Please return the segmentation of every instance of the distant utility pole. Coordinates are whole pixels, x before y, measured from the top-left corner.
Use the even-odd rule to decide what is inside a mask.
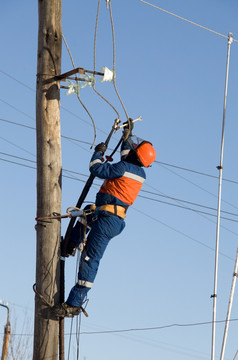
[[[42,217],[50,215],[54,213],[61,213],[61,180],[62,176],[60,120],[60,85],[59,81],[55,81],[54,76],[61,74],[61,48],[62,42],[61,15],[62,7],[61,0],[38,0],[39,25],[38,30],[37,75],[36,98],[36,118],[37,140],[37,216]],[[49,305],[53,305],[59,302],[59,285],[60,281],[59,266],[59,257],[60,229],[61,225],[60,220],[50,220],[46,221],[38,221],[36,226],[37,238],[35,300],[34,352],[33,353],[33,360],[41,360],[45,359],[58,360],[58,343],[59,321],[52,317]]]
[[[8,350],[9,341],[10,333],[10,325],[9,314],[9,310],[8,306],[1,304],[0,305],[1,306],[7,309],[7,322],[4,331],[4,336],[3,340],[2,353],[1,360],[7,360]]]

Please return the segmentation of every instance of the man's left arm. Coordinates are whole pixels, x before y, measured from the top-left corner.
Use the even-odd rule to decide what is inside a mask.
[[[103,179],[112,179],[122,177],[125,171],[125,167],[122,161],[114,164],[109,164],[108,162],[104,162],[104,160],[101,152],[96,151],[93,155],[90,162],[89,167],[90,173],[94,176]]]

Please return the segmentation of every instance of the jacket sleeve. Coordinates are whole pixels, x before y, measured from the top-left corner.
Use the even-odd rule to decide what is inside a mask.
[[[104,164],[103,159],[101,152],[95,152],[92,157],[89,166],[90,173],[94,176],[95,176],[102,179],[112,179],[122,177],[125,171],[125,165],[121,161],[117,163],[113,164],[110,164],[106,162]]]
[[[125,140],[122,142],[120,156],[121,156],[121,160],[124,160],[125,158],[128,154],[131,149],[131,147],[128,141],[126,140]]]

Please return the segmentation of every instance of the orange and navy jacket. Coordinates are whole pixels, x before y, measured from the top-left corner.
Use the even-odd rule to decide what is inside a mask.
[[[134,164],[132,164],[123,160],[130,150],[130,147],[127,141],[123,141],[121,149],[121,160],[117,163],[111,164],[103,162],[102,154],[99,152],[95,152],[92,157],[89,166],[90,171],[92,175],[105,180],[96,197],[96,206],[99,206],[107,204],[119,205],[127,207],[133,204],[140,190],[142,185],[146,178],[145,172],[143,168]]]

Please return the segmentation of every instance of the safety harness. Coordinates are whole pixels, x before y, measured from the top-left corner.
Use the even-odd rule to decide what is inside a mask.
[[[123,219],[126,218],[126,212],[128,208],[129,207],[126,207],[118,205],[108,204],[100,206],[93,205],[90,206],[91,213],[92,212],[96,214],[94,215],[98,215],[99,213],[100,212],[105,211],[110,214],[117,216]]]

